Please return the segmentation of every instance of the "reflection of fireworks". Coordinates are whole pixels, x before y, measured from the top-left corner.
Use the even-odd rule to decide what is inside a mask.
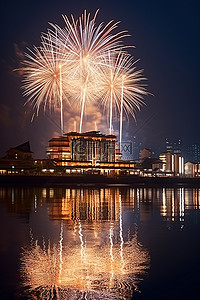
[[[111,248],[110,244],[96,245],[90,241],[87,245],[83,240],[82,232],[79,224],[79,235],[82,239],[82,243],[76,242],[74,245],[62,246],[62,270],[60,266],[60,246],[55,245],[46,247],[40,247],[36,241],[30,250],[25,249],[21,258],[22,264],[21,270],[23,277],[23,282],[24,286],[28,287],[32,295],[37,294],[41,299],[52,298],[56,295],[62,299],[73,299],[79,295],[78,299],[82,299],[83,295],[87,295],[87,299],[105,299],[105,294],[107,299],[123,299],[123,295],[131,295],[131,291],[133,287],[136,289],[141,276],[144,274],[149,262],[148,253],[139,246],[135,235],[131,241],[124,242],[123,247],[123,263],[120,243],[113,243],[112,248],[112,261],[110,255]]]

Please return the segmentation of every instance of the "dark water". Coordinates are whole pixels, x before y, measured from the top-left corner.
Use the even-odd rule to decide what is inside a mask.
[[[120,188],[115,187],[103,188],[8,188],[0,187],[0,226],[1,230],[0,243],[0,299],[170,299],[200,299],[200,204],[200,189],[190,189]]]

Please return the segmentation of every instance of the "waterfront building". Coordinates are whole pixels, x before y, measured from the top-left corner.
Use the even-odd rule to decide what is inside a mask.
[[[19,145],[19,146],[12,148],[6,151],[6,154],[4,158],[7,159],[24,160],[28,160],[32,159],[32,153],[33,153],[30,148],[30,144],[28,140],[27,142],[24,143]]]
[[[56,138],[52,138],[49,142],[47,149],[47,157],[54,162],[56,166],[60,166],[65,167],[67,173],[71,173],[75,172],[82,173],[89,172],[101,174],[118,174],[124,172],[130,174],[134,174],[136,173],[134,161],[125,161],[121,160],[121,154],[117,146],[116,137],[115,135],[107,135],[103,134],[98,131],[92,131],[83,133],[71,132],[67,133],[62,136]]]
[[[176,154],[173,154],[169,152],[165,153],[161,153],[159,157],[159,158],[163,163],[163,172],[171,172],[172,174],[179,175],[183,175],[184,173],[184,158]]]
[[[16,147],[10,148],[10,149],[6,151],[6,155],[4,157],[0,159],[0,174],[17,174],[26,172],[26,173],[33,169],[33,160],[32,153],[33,153],[30,148],[30,145],[29,141],[26,142]]]
[[[200,176],[200,164],[196,163],[189,162],[185,163],[185,175],[188,177],[193,177]]]
[[[192,162],[188,162],[186,163],[185,164],[185,175],[189,177],[194,177],[195,175],[195,164],[191,163]]]

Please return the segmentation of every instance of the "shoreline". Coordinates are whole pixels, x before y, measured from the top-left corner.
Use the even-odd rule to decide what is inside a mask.
[[[90,175],[75,175],[71,176],[67,175],[0,175],[0,186],[66,186],[101,186],[105,186],[109,185],[118,186],[153,187],[200,187],[200,177],[143,177],[134,175],[124,176],[126,175],[116,176]]]

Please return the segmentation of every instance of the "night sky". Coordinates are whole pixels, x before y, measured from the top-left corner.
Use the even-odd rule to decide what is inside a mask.
[[[59,1],[46,0],[24,1],[1,1],[1,27],[0,70],[1,77],[0,84],[1,93],[0,106],[0,156],[2,157],[10,147],[14,147],[29,140],[35,157],[45,157],[45,148],[49,139],[59,131],[59,114],[45,114],[41,111],[38,117],[31,123],[31,106],[24,106],[26,99],[22,96],[21,79],[18,73],[12,70],[19,67],[20,58],[27,47],[40,46],[40,32],[46,32],[49,27],[48,22],[56,23],[62,27],[65,26],[61,14],[79,16],[85,8],[93,15],[97,8],[101,8],[96,23],[107,22],[112,19],[121,21],[118,30],[128,30],[131,35],[124,43],[137,46],[131,52],[136,60],[141,59],[137,64],[138,69],[144,69],[144,74],[148,79],[148,91],[154,95],[145,97],[146,106],[136,115],[137,125],[130,119],[129,123],[124,123],[124,129],[127,140],[136,133],[145,147],[151,148],[157,152],[164,150],[164,141],[166,137],[173,139],[181,138],[184,146],[195,142],[200,144],[199,123],[200,100],[199,93],[199,82],[200,56],[199,52],[200,38],[199,14],[200,4],[195,0],[185,1],[146,1],[130,1],[126,0],[122,1]],[[66,130],[73,130],[73,128],[66,128]]]

